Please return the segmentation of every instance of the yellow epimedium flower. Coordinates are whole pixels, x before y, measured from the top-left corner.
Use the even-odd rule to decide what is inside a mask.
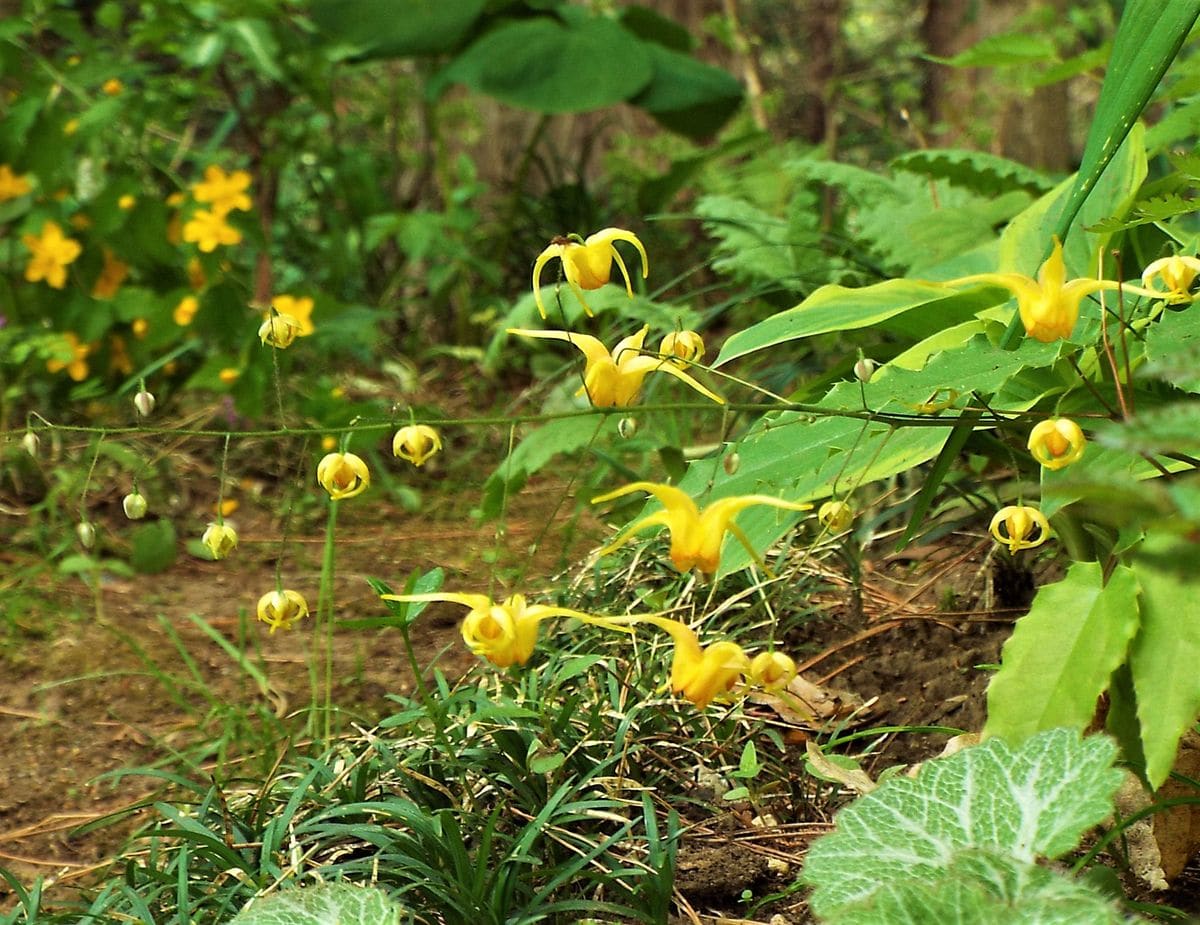
[[[854,516],[853,508],[846,501],[832,500],[821,504],[817,514],[818,522],[830,532],[835,534],[843,532],[849,528],[853,522]]]
[[[748,673],[748,679],[751,683],[768,691],[776,691],[786,687],[798,673],[794,659],[781,652],[775,651],[766,651],[758,654],[751,660]]]
[[[290,315],[272,311],[260,326],[258,333],[262,344],[280,349],[285,349],[293,343],[299,334],[301,325],[297,319]]]
[[[239,538],[235,529],[230,525],[223,522],[211,522],[207,526],[201,538],[201,543],[209,552],[214,560],[222,560],[230,554],[238,544]]]
[[[192,194],[197,202],[211,204],[213,212],[223,215],[233,210],[249,211],[252,207],[252,202],[247,192],[253,179],[247,171],[235,170],[228,175],[219,165],[209,165],[204,172],[204,180],[192,185]]]
[[[1028,449],[1038,463],[1051,470],[1057,470],[1072,464],[1083,456],[1086,445],[1086,438],[1081,429],[1074,421],[1063,417],[1041,421],[1032,428],[1028,442]]]
[[[47,370],[51,373],[56,373],[65,369],[72,380],[80,382],[86,379],[89,372],[89,368],[86,358],[92,351],[91,344],[81,343],[75,332],[66,332],[62,335],[66,342],[70,359],[51,358],[46,363]]]
[[[636,534],[649,527],[663,525],[670,531],[670,559],[679,572],[687,572],[695,567],[708,574],[716,573],[719,564],[721,547],[726,532],[732,532],[757,561],[758,557],[746,536],[732,520],[739,513],[750,506],[765,505],[795,511],[811,510],[812,504],[792,502],[765,495],[748,495],[727,497],[711,502],[702,512],[688,494],[675,486],[639,481],[593,499],[593,503],[601,503],[638,491],[651,493],[663,504],[664,510],[653,513],[634,524],[613,542],[599,551],[603,556],[629,541]]]
[[[1049,536],[1050,528],[1046,518],[1037,508],[1022,506],[1007,506],[999,510],[992,519],[989,530],[997,542],[1008,547],[1013,555],[1020,550],[1040,546]]]
[[[326,455],[319,463],[317,469],[317,481],[329,494],[332,500],[340,500],[354,497],[366,490],[370,483],[370,474],[365,462],[355,454],[334,452]]]
[[[465,643],[475,655],[486,659],[501,669],[524,664],[530,658],[535,647],[541,621],[553,617],[571,617],[590,624],[603,626],[622,632],[633,632],[628,627],[616,625],[608,618],[597,617],[568,608],[527,603],[523,594],[513,594],[501,602],[497,602],[482,594],[436,592],[406,595],[384,594],[381,599],[402,602],[450,602],[470,608],[460,628]]]
[[[1168,303],[1176,304],[1190,302],[1193,297],[1190,290],[1200,272],[1200,259],[1190,256],[1174,255],[1154,261],[1145,268],[1142,275],[1142,285],[1157,297]],[[1156,279],[1165,286],[1165,291],[1158,290],[1152,285]]]
[[[240,231],[226,222],[226,213],[215,210],[197,210],[183,226],[182,238],[185,242],[197,244],[200,250],[206,253],[211,253],[220,245],[236,245],[243,239]]]
[[[285,589],[269,592],[261,597],[257,605],[257,619],[269,625],[271,635],[278,629],[291,629],[293,625],[308,615],[308,606],[304,596],[293,590]]]
[[[678,366],[686,366],[701,360],[705,353],[705,346],[702,338],[697,332],[690,330],[672,331],[662,339],[659,348],[659,353]]]
[[[314,300],[309,297],[295,297],[288,295],[281,295],[273,298],[270,305],[278,314],[288,315],[295,319],[299,325],[296,336],[304,337],[313,333],[315,329],[311,318],[314,307]]]
[[[129,265],[115,256],[106,246],[103,250],[104,263],[100,273],[92,289],[92,297],[100,299],[109,299],[116,295],[131,270]]]
[[[432,456],[442,449],[441,437],[435,429],[427,425],[409,425],[399,429],[394,435],[392,445],[393,455],[420,467]]]
[[[612,264],[615,259],[624,279],[629,297],[633,297],[629,272],[621,256],[613,244],[617,241],[625,241],[634,244],[641,258],[643,279],[648,276],[648,258],[644,247],[636,235],[623,229],[606,228],[584,239],[577,235],[555,238],[538,256],[533,269],[533,288],[537,307],[542,317],[547,317],[541,294],[540,278],[545,265],[555,257],[561,260],[564,275],[588,316],[594,315],[583,294],[583,290],[596,290],[610,280]]]
[[[1037,279],[1015,273],[983,273],[948,281],[945,285],[962,285],[972,283],[986,283],[1008,288],[1017,298],[1020,317],[1027,334],[1040,342],[1050,342],[1070,336],[1076,324],[1080,303],[1084,297],[1102,290],[1114,290],[1120,288],[1120,283],[1113,281],[1081,278],[1068,281],[1061,243],[1056,236],[1052,252],[1039,269]]]
[[[25,234],[21,239],[32,254],[24,272],[24,278],[30,282],[45,281],[51,288],[60,289],[64,288],[66,281],[66,267],[76,260],[82,251],[81,245],[76,241],[64,235],[60,226],[52,221],[45,221],[39,235]]]
[[[32,188],[27,175],[16,175],[8,164],[0,164],[0,203],[6,202],[28,194]]]
[[[744,676],[751,671],[752,662],[739,644],[726,640],[720,640],[702,647],[696,634],[692,629],[680,621],[658,616],[633,616],[611,618],[616,622],[648,623],[665,631],[673,638],[674,646],[670,678],[670,688],[672,692],[687,699],[700,709],[706,708],[713,700],[726,697],[740,684]]]
[[[528,337],[566,341],[579,349],[585,356],[584,384],[577,394],[586,394],[594,407],[628,407],[636,400],[646,376],[652,372],[664,372],[680,380],[706,397],[718,403],[724,403],[724,399],[711,391],[666,359],[641,353],[649,325],[645,325],[638,332],[621,340],[611,352],[596,338],[589,335],[553,330],[508,329],[508,333]]]

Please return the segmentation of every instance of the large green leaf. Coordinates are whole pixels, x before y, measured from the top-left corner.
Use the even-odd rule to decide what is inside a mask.
[[[1011,637],[1004,645],[1000,670],[994,675],[988,688],[988,714],[985,732],[1017,743],[1043,730],[1061,726],[1083,730],[1094,718],[1097,700],[1106,688],[1113,671],[1125,660],[1131,640],[1138,629],[1137,584],[1130,569],[1119,565],[1105,585],[1101,565],[1091,562],[1076,562],[1061,581],[1040,588],[1029,613],[1017,622]]]
[[[1150,326],[1145,334],[1146,374],[1166,380],[1182,390],[1200,394],[1200,310],[1190,307],[1181,311],[1167,311],[1159,322]]]
[[[1112,767],[1116,749],[1110,739],[1099,737],[1083,739],[1073,730],[1057,729],[1037,735],[1016,748],[994,738],[947,758],[927,762],[914,780],[896,776],[838,813],[835,832],[814,841],[806,857],[802,879],[815,887],[809,906],[819,918],[836,917],[842,910],[873,897],[879,890],[907,882],[931,884],[958,872],[963,858],[985,851],[1016,865],[1033,866],[1039,858],[1054,859],[1073,849],[1083,834],[1111,813],[1111,800],[1123,776]],[[922,918],[915,921],[1004,921],[952,918]]]
[[[393,0],[313,0],[311,7],[313,20],[327,43],[347,46],[356,57],[367,58],[439,54],[455,49],[483,13],[486,0],[454,0],[450,2],[435,0],[404,0],[402,5]]]
[[[1075,216],[1150,99],[1161,78],[1175,57],[1200,13],[1200,0],[1127,0],[1113,43],[1113,48],[1075,183],[1059,217],[1057,233],[1064,238]]]
[[[584,112],[627,101],[649,84],[654,72],[652,48],[612,21],[601,17],[573,18],[569,25],[545,17],[503,24],[473,43],[439,76],[439,82],[462,82],[475,91],[491,96],[507,104],[543,113]]]
[[[937,315],[945,327],[967,320],[978,310],[997,303],[996,293],[988,289],[953,290],[937,284],[905,279],[895,279],[862,288],[848,288],[836,285],[823,286],[794,308],[779,313],[728,338],[715,362],[717,366],[750,353],[800,338],[842,330],[853,330],[877,325],[904,313],[916,310]]]
[[[248,908],[229,921],[227,925],[399,925],[401,910],[382,890],[371,887],[358,887],[342,883],[328,883],[299,888],[287,889],[258,899]]]
[[[1140,628],[1129,653],[1146,767],[1146,779],[1155,789],[1165,781],[1173,766],[1180,737],[1196,720],[1200,707],[1200,616],[1197,606],[1197,578],[1200,574],[1200,546],[1190,539],[1156,532],[1149,535],[1131,564],[1141,591]]]
[[[738,109],[743,99],[743,90],[739,82],[725,70],[703,63],[686,54],[655,44],[647,44],[653,65],[653,75],[649,84],[629,102],[649,112],[665,128],[694,139],[706,138],[716,133]]]

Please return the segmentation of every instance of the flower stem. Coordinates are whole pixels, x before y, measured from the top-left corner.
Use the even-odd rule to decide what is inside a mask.
[[[319,712],[321,720],[320,738],[323,745],[327,748],[332,738],[333,616],[336,524],[339,502],[331,499],[329,505],[326,528],[314,631],[314,644],[310,659],[310,679],[312,690],[312,714],[315,720],[310,722],[310,728],[316,733],[315,719]],[[323,660],[323,679],[319,679],[320,672],[319,665]]]

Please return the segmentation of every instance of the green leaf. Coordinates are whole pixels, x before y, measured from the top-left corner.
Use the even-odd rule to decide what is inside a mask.
[[[956,463],[962,450],[982,416],[982,411],[970,410],[962,413],[938,455],[933,465],[926,474],[920,491],[915,498],[906,528],[896,547],[897,551],[903,549],[919,531],[951,466]]]
[[[546,17],[510,23],[492,31],[471,45],[438,76],[437,85],[456,81],[507,104],[547,114],[590,111],[623,102],[640,92],[651,80],[654,70],[650,45],[646,45],[613,21],[593,16],[568,26]]]
[[[718,366],[752,352],[800,338],[837,331],[852,330],[875,326],[904,313],[919,309],[926,313],[935,313],[945,327],[967,320],[977,311],[997,303],[996,292],[986,289],[953,290],[937,284],[905,279],[894,279],[862,288],[848,288],[836,285],[823,286],[798,305],[734,334],[726,340],[714,365]]]
[[[1194,305],[1183,310],[1167,311],[1159,321],[1148,328],[1145,334],[1146,375],[1160,378],[1187,392],[1200,394],[1200,311]]]
[[[485,519],[494,519],[502,513],[505,496],[516,493],[523,487],[529,476],[538,471],[560,454],[575,451],[589,444],[598,432],[601,422],[591,415],[580,415],[551,421],[535,429],[518,444],[485,482],[483,493],[482,510]]]
[[[622,26],[644,41],[650,42],[671,50],[686,53],[693,49],[695,42],[687,29],[678,23],[645,6],[631,4],[620,9],[619,20]]]
[[[1150,99],[1161,78],[1173,60],[1200,13],[1200,0],[1128,0],[1116,33],[1106,75],[1095,110],[1078,173],[1059,219],[1056,232],[1064,239],[1076,215]]]
[[[744,93],[741,84],[727,71],[699,61],[686,54],[655,44],[646,44],[653,67],[653,75],[649,84],[629,101],[650,113],[660,124],[673,131],[695,140],[711,137],[728,121],[741,105]]]
[[[284,74],[278,63],[280,52],[278,43],[271,31],[269,24],[260,19],[239,19],[228,22],[226,26],[235,43],[244,53],[248,61],[259,74],[274,81],[280,82],[284,81]]]
[[[1111,740],[1099,736],[1084,740],[1072,730],[1057,729],[1039,734],[1015,749],[995,738],[946,758],[926,763],[915,779],[893,778],[837,814],[835,832],[814,841],[807,856],[801,880],[815,887],[809,906],[818,917],[831,917],[887,888],[906,882],[935,883],[983,849],[1017,865],[1018,872],[1032,868],[1039,858],[1054,859],[1073,849],[1083,834],[1111,814],[1113,796],[1123,776],[1112,766],[1116,750]]]
[[[455,0],[451,3],[434,0],[405,0],[401,11],[394,0],[313,0],[311,8],[314,21],[326,42],[350,46],[353,53],[362,58],[394,57],[441,54],[456,49],[483,13],[486,0]]]
[[[980,67],[1024,66],[1057,60],[1056,50],[1053,42],[1048,36],[1013,33],[1005,33],[984,38],[970,48],[950,58],[928,57],[938,62],[961,68]]]
[[[1135,454],[1159,455],[1171,452],[1193,454],[1200,453],[1200,402],[1178,402],[1139,412],[1126,421],[1106,423],[1096,428],[1096,440],[1103,445]]]
[[[402,909],[382,890],[371,887],[359,887],[341,883],[329,883],[299,888],[288,889],[260,898],[230,921],[227,925],[399,925]]]
[[[955,149],[931,149],[910,152],[893,159],[891,165],[893,169],[911,171],[936,179],[943,179],[952,184],[966,187],[974,191],[988,195],[994,195],[1013,190],[1023,190],[1033,193],[1045,193],[1055,184],[1042,173],[1019,163],[999,156],[980,152]]]
[[[1082,730],[1094,720],[1097,700],[1107,687],[1112,673],[1124,662],[1138,625],[1137,607],[1138,585],[1130,568],[1118,566],[1105,585],[1101,566],[1093,562],[1076,562],[1061,581],[1040,588],[1028,614],[1017,621],[1012,635],[1003,647],[1001,667],[989,683],[986,734],[1018,743],[1041,731],[1061,726]]]
[[[159,520],[153,522],[141,524],[132,532],[130,540],[131,544],[130,563],[139,574],[157,574],[165,571],[173,565],[177,557],[177,540],[175,528],[169,520]]]
[[[1133,560],[1132,568],[1141,590],[1140,629],[1130,648],[1130,660],[1146,764],[1145,775],[1151,786],[1157,789],[1166,779],[1174,765],[1179,738],[1195,722],[1200,709],[1200,620],[1195,619],[1196,577],[1200,572],[1200,547],[1195,542],[1166,533],[1150,533]]]

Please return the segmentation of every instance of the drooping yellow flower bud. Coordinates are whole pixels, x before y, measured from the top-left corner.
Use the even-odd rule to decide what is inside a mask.
[[[96,531],[94,526],[89,522],[85,520],[77,524],[76,529],[76,534],[81,545],[85,550],[90,550],[94,547],[96,539]]]
[[[329,494],[332,500],[340,500],[354,497],[366,490],[370,483],[370,474],[365,462],[354,453],[329,453],[319,463],[317,469],[317,481]]]
[[[265,345],[280,349],[285,349],[293,343],[299,334],[301,326],[297,319],[290,315],[273,312],[261,325],[258,332],[261,342]]]
[[[583,290],[596,290],[610,280],[612,263],[614,259],[623,275],[629,297],[633,297],[629,273],[613,242],[620,240],[632,243],[641,255],[643,279],[648,276],[648,259],[644,246],[633,232],[615,228],[607,228],[582,240],[579,236],[557,237],[538,256],[533,269],[533,288],[537,307],[542,317],[547,317],[541,294],[540,279],[545,265],[555,257],[561,260],[565,277],[588,316],[594,315],[583,294]]]
[[[308,615],[308,606],[304,597],[294,590],[286,589],[269,592],[261,597],[257,606],[257,619],[269,625],[271,635],[278,629],[291,629],[293,625]]]
[[[212,556],[213,560],[220,560],[226,558],[238,544],[239,537],[235,529],[229,524],[221,522],[213,522],[208,525],[201,538],[201,543],[205,546]]]
[[[124,512],[127,518],[133,520],[138,520],[143,518],[147,512],[148,506],[144,497],[140,492],[136,490],[126,495],[123,499],[122,504]]]
[[[427,425],[409,425],[399,429],[394,435],[392,445],[393,455],[409,462],[419,468],[431,457],[443,449],[440,436],[435,429]]]
[[[1023,549],[1038,547],[1045,542],[1049,535],[1050,529],[1047,519],[1038,509],[1028,506],[1008,506],[999,510],[992,519],[989,530],[997,542],[1008,547],[1011,555]]]
[[[659,353],[678,366],[685,367],[702,359],[705,353],[705,347],[702,337],[697,332],[690,330],[683,330],[670,332],[660,342]]]
[[[1142,275],[1143,286],[1150,290],[1165,302],[1174,304],[1190,302],[1193,297],[1190,290],[1200,272],[1200,259],[1190,256],[1174,255],[1154,261],[1146,267]],[[1153,284],[1158,279],[1165,287],[1165,291],[1158,290]]]
[[[133,403],[136,411],[138,415],[145,417],[149,416],[153,411],[156,404],[156,400],[153,394],[143,389],[134,396]]]
[[[769,691],[779,690],[787,686],[798,672],[794,660],[782,652],[774,651],[766,651],[760,653],[751,659],[748,675],[751,682],[755,685]]]
[[[1055,418],[1039,422],[1032,428],[1028,442],[1028,449],[1038,463],[1051,470],[1057,470],[1072,464],[1083,456],[1086,445],[1086,438],[1081,429],[1074,421],[1064,418]]]
[[[40,439],[34,431],[27,430],[21,441],[22,447],[29,456],[35,459],[38,457],[40,446]]]
[[[846,501],[832,500],[822,504],[818,510],[818,522],[831,533],[836,534],[842,533],[850,527],[853,522],[854,516],[853,508]]]

